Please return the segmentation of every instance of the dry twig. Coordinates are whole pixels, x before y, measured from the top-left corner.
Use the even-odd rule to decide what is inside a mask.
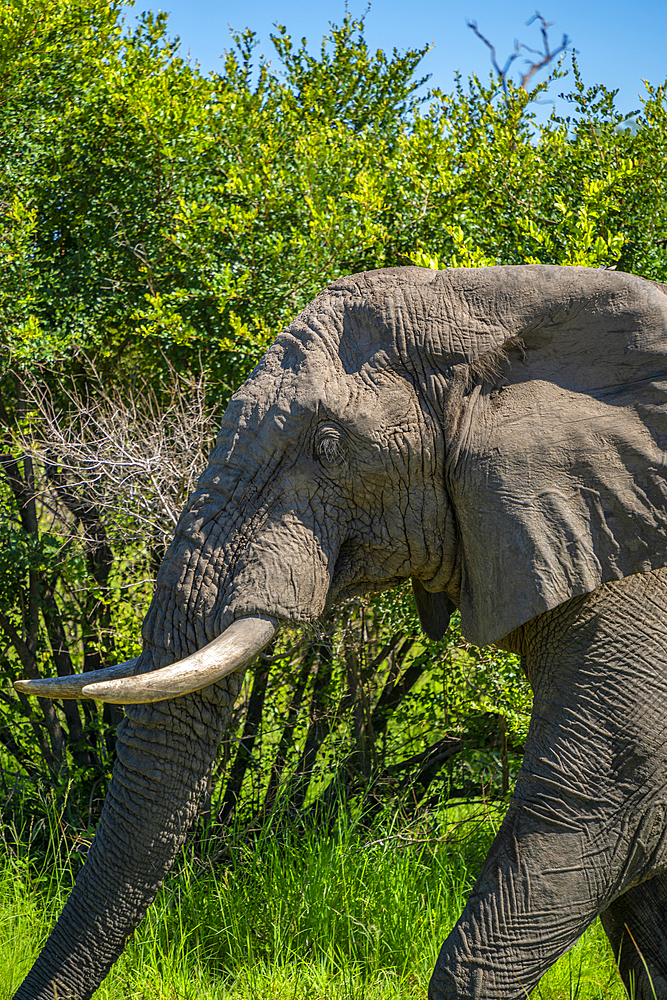
[[[78,520],[85,526],[85,510],[94,508],[104,522],[109,538],[131,544],[138,542],[149,546],[152,550],[163,551],[170,540],[181,511],[205,464],[217,430],[217,417],[207,404],[205,376],[188,377],[172,372],[168,390],[159,394],[147,384],[123,396],[116,390],[107,390],[95,368],[89,373],[88,386],[92,380],[95,393],[70,387],[63,403],[57,403],[44,380],[27,376],[25,383],[26,402],[37,416],[22,433],[24,450],[46,470],[46,483],[41,500],[54,514],[57,507],[77,508]]]
[[[538,56],[537,60],[526,60],[528,67],[520,79],[519,89],[527,91],[529,83],[535,73],[549,64],[568,48],[569,42],[568,36],[564,33],[560,46],[552,52],[549,43],[548,30],[554,22],[548,22],[537,10],[534,15],[525,23],[530,26],[534,21],[539,21],[543,45],[543,50],[537,50],[515,40],[514,47],[502,68],[498,65],[496,48],[479,30],[475,20],[467,21],[467,25],[490,50],[492,64],[502,83],[505,96],[509,100],[508,81],[508,75],[511,67],[523,50]]]

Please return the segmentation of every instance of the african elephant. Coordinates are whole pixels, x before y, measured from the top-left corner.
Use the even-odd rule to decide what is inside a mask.
[[[229,404],[216,446],[160,569],[137,662],[78,678],[22,683],[23,690],[54,696],[91,696],[127,705],[118,734],[118,761],[93,846],[55,929],[16,996],[21,1000],[90,998],[146,911],[189,828],[247,665],[284,622],[314,623],[331,602],[412,579],[422,625],[428,636],[442,636],[453,606],[460,607],[463,633],[475,644],[494,642],[520,653],[536,697],[524,761],[508,811],[461,918],[442,947],[430,985],[429,998],[522,998],[599,914],[627,980],[635,976],[637,997],[667,997],[667,787],[667,479],[667,287],[628,274],[586,268],[531,265],[437,271],[408,267],[363,273],[335,281],[283,332]]]

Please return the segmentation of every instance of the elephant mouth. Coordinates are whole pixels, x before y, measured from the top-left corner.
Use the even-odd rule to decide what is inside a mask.
[[[329,609],[342,600],[390,589],[404,582],[411,575],[395,566],[393,575],[387,577],[383,575],[368,575],[368,567],[373,565],[378,561],[355,539],[346,539],[341,545],[331,573],[331,581],[326,599],[325,609]]]

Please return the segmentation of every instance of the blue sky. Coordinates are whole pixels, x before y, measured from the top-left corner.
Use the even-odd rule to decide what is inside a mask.
[[[538,27],[524,25],[536,8],[526,0],[374,0],[366,19],[366,36],[372,48],[401,49],[430,43],[433,47],[423,61],[424,72],[432,74],[430,84],[451,90],[455,71],[487,73],[490,67],[488,51],[466,26],[466,19],[476,20],[481,31],[497,46],[499,58],[503,59],[512,49],[515,37],[538,48],[539,39]],[[543,0],[538,9],[554,25],[549,32],[554,48],[565,32],[576,49],[586,84],[600,82],[611,88],[619,88],[618,106],[626,113],[639,107],[638,95],[644,93],[642,78],[660,84],[667,76],[667,3],[663,0],[606,0]],[[220,68],[219,54],[230,45],[229,28],[254,30],[260,40],[259,50],[269,59],[274,54],[269,37],[275,23],[283,23],[294,38],[306,37],[314,50],[331,22],[340,23],[345,11],[343,0],[309,1],[301,0],[159,0],[154,5],[146,0],[137,0],[129,19],[143,9],[163,9],[169,14],[170,34],[180,36],[184,53],[188,52],[206,72]],[[350,13],[361,16],[367,6],[365,0],[349,0]]]

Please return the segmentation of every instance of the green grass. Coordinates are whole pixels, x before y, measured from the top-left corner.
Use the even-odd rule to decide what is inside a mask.
[[[101,1000],[304,1000],[423,1000],[439,946],[459,914],[494,830],[493,816],[470,817],[470,806],[448,811],[437,833],[411,830],[371,836],[353,828],[328,838],[317,830],[277,839],[265,835],[253,849],[231,841],[223,863],[207,866],[185,857],[165,884],[141,928],[96,996]],[[37,868],[26,854],[6,849],[0,862],[0,998],[10,997],[34,958],[72,883],[72,868],[67,855]],[[596,924],[548,974],[533,995],[548,1000],[616,1000],[625,997],[603,932]]]

